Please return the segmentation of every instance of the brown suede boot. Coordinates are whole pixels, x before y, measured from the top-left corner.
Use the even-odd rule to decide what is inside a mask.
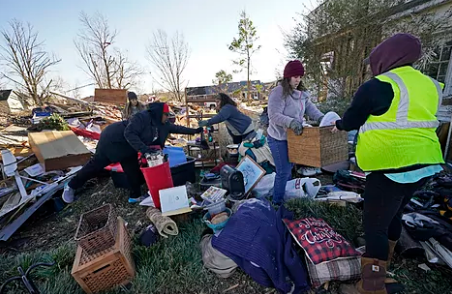
[[[387,294],[385,283],[386,273],[386,261],[383,261],[371,258],[361,257],[361,279],[358,283],[354,285],[346,284],[341,285],[339,291],[343,294]]]
[[[388,240],[389,244],[389,251],[387,263],[387,269],[389,270],[394,254],[395,248],[398,241],[398,240],[396,241]]]
[[[387,293],[396,293],[403,292],[404,290],[404,286],[396,280],[392,278],[386,278],[385,281]],[[395,248],[398,241],[396,241],[388,240],[389,244],[389,251],[387,263],[387,270],[389,270],[393,257]]]

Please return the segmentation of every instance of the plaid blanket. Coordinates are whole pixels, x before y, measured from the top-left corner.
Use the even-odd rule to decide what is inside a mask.
[[[306,262],[311,283],[313,288],[317,288],[329,281],[344,281],[356,279],[360,278],[360,267],[361,265],[359,257],[352,257],[348,258],[342,258],[329,261],[314,265],[307,257]]]

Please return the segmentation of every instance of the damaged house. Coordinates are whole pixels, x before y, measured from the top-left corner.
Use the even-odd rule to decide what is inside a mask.
[[[363,64],[363,60],[368,57],[372,49],[384,39],[396,33],[405,32],[418,36],[422,40],[423,50],[423,56],[414,66],[425,74],[445,84],[442,104],[438,113],[438,118],[441,124],[437,131],[443,148],[445,160],[452,163],[451,148],[452,128],[449,128],[452,112],[452,0],[442,0],[327,0],[304,17],[304,21],[297,26],[298,31],[293,32],[293,40],[288,42],[288,46],[294,56],[302,59],[306,65],[307,81],[314,94],[320,102],[325,101],[330,110],[332,105],[338,106],[337,110],[345,110],[358,87],[371,77],[369,67]]]
[[[424,50],[424,56],[416,67],[425,73],[445,84],[444,93],[446,97],[452,96],[452,64],[451,60],[452,36],[452,1],[444,0],[354,0],[350,1],[340,0],[328,0],[306,15],[304,23],[300,25],[300,33],[295,33],[295,41],[289,43],[289,47],[296,56],[304,59],[307,68],[308,78],[318,92],[319,102],[328,98],[350,98],[359,86],[370,77],[362,61],[367,57],[372,49],[385,38],[399,32],[409,32],[421,38]]]

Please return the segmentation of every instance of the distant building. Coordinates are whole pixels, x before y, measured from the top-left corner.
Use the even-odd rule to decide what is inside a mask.
[[[21,100],[19,94],[17,93],[12,90],[0,90],[0,112],[3,113],[10,113],[22,111],[24,107],[22,103],[22,98]]]
[[[239,82],[233,82],[219,85],[196,87],[191,87],[186,89],[188,96],[211,96],[219,93],[223,93],[227,94],[232,97],[241,99],[246,101],[248,92],[247,85],[247,81],[241,81]],[[261,100],[268,96],[268,87],[270,83],[263,83],[259,80],[251,81],[251,98],[254,100]]]
[[[82,100],[86,102],[90,103],[94,102],[94,96],[86,96],[88,97],[79,98]]]

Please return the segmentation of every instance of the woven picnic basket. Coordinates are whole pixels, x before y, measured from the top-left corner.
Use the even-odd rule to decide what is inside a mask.
[[[348,150],[347,133],[343,132],[331,133],[333,127],[305,127],[301,136],[297,136],[290,128],[287,133],[288,148],[289,158],[290,162],[313,167],[321,167],[348,160]]]

